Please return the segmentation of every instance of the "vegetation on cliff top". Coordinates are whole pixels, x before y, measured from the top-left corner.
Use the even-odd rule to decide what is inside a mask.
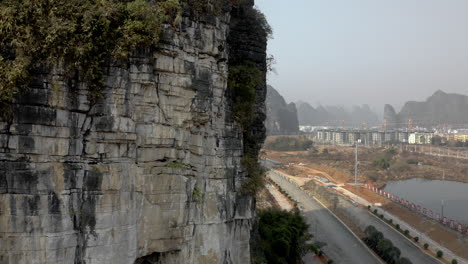
[[[42,68],[50,68],[58,65],[64,76],[79,82],[86,83],[90,91],[91,99],[97,99],[101,94],[105,66],[110,59],[122,60],[128,57],[129,53],[137,47],[155,47],[159,42],[165,25],[178,26],[182,19],[182,10],[190,10],[194,15],[217,14],[224,11],[230,5],[239,5],[242,0],[5,0],[0,3],[0,106],[7,106],[14,101],[17,93],[27,88],[33,72]]]
[[[14,97],[17,92],[27,87],[32,71],[39,65],[43,66],[62,65],[67,76],[76,77],[87,84],[92,92],[102,86],[103,67],[109,58],[121,59],[126,58],[131,50],[138,46],[150,46],[158,44],[163,28],[162,23],[179,23],[181,18],[181,6],[178,0],[155,1],[137,0],[130,1],[125,0],[6,0],[0,3],[0,66],[1,70],[0,75],[0,101],[4,103],[14,101]]]

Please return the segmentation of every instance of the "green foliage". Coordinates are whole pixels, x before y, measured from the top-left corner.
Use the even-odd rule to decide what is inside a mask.
[[[103,67],[110,58],[121,59],[126,58],[131,50],[139,46],[148,47],[155,46],[159,41],[163,29],[162,24],[168,22],[174,22],[181,15],[181,7],[178,0],[153,1],[139,0],[7,0],[0,2],[0,69],[0,87],[0,102],[6,103],[14,101],[15,94],[26,87],[33,71],[37,64],[48,67],[62,65],[67,76],[71,77],[78,76],[79,80],[88,84],[91,94],[98,96],[99,92],[91,93],[103,87]]]
[[[419,237],[417,235],[415,238],[414,236],[414,240],[417,244],[419,240]]]
[[[192,194],[192,197],[194,201],[199,202],[202,200],[203,196],[199,188],[195,187]]]
[[[405,236],[408,236],[409,234],[409,230],[405,230],[404,233]]]
[[[261,239],[260,246],[265,257],[265,262],[271,264],[279,264],[298,263],[303,255],[310,251],[318,251],[313,246],[306,243],[311,237],[307,232],[308,226],[305,221],[305,220],[298,210],[290,212],[274,210],[270,209],[259,213],[259,231]]]
[[[442,258],[443,254],[444,253],[440,250],[438,250],[436,254],[437,258]]]
[[[373,212],[375,213],[373,214],[375,214],[379,213],[378,212],[377,208],[376,210],[375,208]]]
[[[458,264],[458,261],[455,259],[454,258],[451,262],[451,264]]]
[[[252,154],[247,152],[248,153],[244,153],[244,158],[243,156],[242,163],[243,167],[247,170],[248,175],[248,179],[242,183],[241,191],[250,195],[254,195],[258,193],[264,186],[265,172],[264,168],[259,164],[257,157]]]
[[[426,242],[423,246],[425,250],[426,249],[427,250],[429,246]]]
[[[266,143],[265,146],[266,149],[278,151],[302,151],[314,148],[313,147],[313,142],[305,137],[301,136],[302,137],[295,137],[279,136],[281,137],[277,137],[269,142]]]
[[[228,87],[232,91],[234,98],[234,104],[233,115],[235,120],[241,125],[244,130],[246,130],[253,120],[254,109],[256,98],[256,89],[262,80],[261,72],[253,63],[247,62],[245,64],[232,66],[229,68]]]
[[[386,239],[382,233],[377,230],[374,226],[371,225],[366,227],[364,231],[366,235],[364,242],[373,250],[385,261],[388,263],[412,263],[408,259],[400,258],[401,252],[398,248],[394,246],[390,240]]]
[[[388,169],[390,166],[390,162],[385,158],[379,158],[375,160],[374,161],[374,165],[381,169]]]
[[[413,159],[408,159],[407,162],[407,164],[417,165],[419,162],[417,160]]]
[[[398,224],[396,224],[395,228],[398,230],[400,230],[400,225]]]
[[[391,225],[393,223],[393,219],[389,219],[388,221]]]

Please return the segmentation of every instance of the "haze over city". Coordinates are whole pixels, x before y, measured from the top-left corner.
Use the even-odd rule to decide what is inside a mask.
[[[347,107],[354,105],[369,104],[380,116],[385,102],[394,105],[397,110],[407,101],[412,100],[423,101],[437,90],[464,94],[468,93],[468,38],[466,26],[468,22],[468,2],[463,0],[443,1],[438,0],[386,1],[361,0],[357,1],[299,0],[292,1],[270,0],[257,0],[256,4],[265,14],[274,31],[274,38],[269,41],[268,52],[275,56],[277,62],[274,66],[278,74],[270,73],[268,82],[283,95],[287,101],[306,101],[314,105],[341,105]]]

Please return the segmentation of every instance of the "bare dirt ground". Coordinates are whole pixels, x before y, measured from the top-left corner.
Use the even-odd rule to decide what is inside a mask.
[[[352,173],[353,169],[348,166],[353,164],[353,148],[332,147],[328,153],[339,153],[337,159],[333,161],[333,154],[329,154],[328,158],[319,159],[311,158],[307,152],[276,152],[268,151],[266,156],[270,159],[279,161],[286,165],[278,170],[294,176],[294,180],[302,184],[316,176],[323,177],[372,203],[381,203],[383,208],[387,211],[403,220],[421,232],[429,236],[435,241],[449,249],[456,254],[464,258],[468,258],[468,244],[463,242],[459,238],[459,234],[433,221],[424,218],[415,213],[388,200],[368,190],[361,186],[359,187],[347,184],[355,179]],[[447,177],[450,173],[464,172],[464,169],[467,164],[462,164],[458,161],[454,163],[440,160],[436,157],[418,157],[425,155],[417,154],[409,154],[406,159],[418,158],[424,164],[432,164],[423,166],[434,166],[438,169],[443,170],[447,169],[446,179],[456,180],[462,178],[468,181],[468,177],[459,175],[451,177]],[[394,176],[392,177],[384,177],[375,181],[365,177],[360,177],[359,181],[373,184],[382,185],[388,180],[399,178]],[[422,172],[427,170],[427,168],[418,168],[422,166],[415,165],[415,170]],[[372,152],[363,154],[375,158],[377,154]],[[336,168],[337,164],[345,164],[345,169]]]

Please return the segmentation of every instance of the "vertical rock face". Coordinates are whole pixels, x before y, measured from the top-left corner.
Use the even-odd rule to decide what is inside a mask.
[[[297,111],[296,107],[294,103],[287,104],[283,97],[272,87],[268,85],[267,94],[266,104],[267,110],[267,118],[265,124],[267,131],[267,135],[280,135],[297,134],[299,131],[299,127]]]
[[[133,54],[126,65],[111,64],[107,70],[104,97],[94,104],[88,100],[88,91],[84,85],[65,78],[59,70],[38,72],[28,92],[21,95],[15,106],[13,119],[7,122],[0,122],[0,263],[223,263],[250,263],[249,245],[251,221],[254,212],[253,199],[239,192],[242,181],[247,177],[240,161],[243,151],[243,132],[231,117],[231,100],[226,92],[229,63],[240,55],[249,57],[264,70],[266,40],[253,38],[238,25],[242,18],[242,12],[215,17],[210,23],[199,23],[185,17],[179,32],[167,28],[164,45],[156,52],[142,50]],[[249,131],[262,143],[265,136],[263,121],[265,117],[265,78],[257,90],[256,123]],[[244,9],[252,8],[253,3],[249,3]],[[243,34],[249,38],[239,38]]]

